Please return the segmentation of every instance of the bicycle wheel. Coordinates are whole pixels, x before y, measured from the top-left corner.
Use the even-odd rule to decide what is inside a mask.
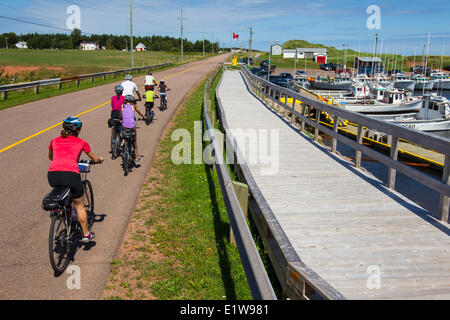
[[[68,236],[68,230],[63,217],[57,214],[53,214],[51,218],[51,223],[49,233],[49,256],[51,265],[57,276],[63,273],[70,261],[71,243]]]
[[[111,144],[111,148],[112,158],[115,159],[119,156],[120,152],[120,145],[119,130],[116,126],[112,129],[114,130],[112,134],[113,134]]]
[[[123,163],[124,175],[127,176],[129,172],[130,167],[131,157],[129,152],[128,141],[126,140],[124,144],[123,153]]]
[[[83,183],[84,194],[83,199],[85,209],[90,213],[94,214],[94,197],[92,185],[89,180],[84,180]]]

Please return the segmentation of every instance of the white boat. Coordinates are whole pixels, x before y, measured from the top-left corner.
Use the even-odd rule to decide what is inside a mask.
[[[310,86],[309,80],[307,75],[301,75],[295,74],[293,78],[293,82],[296,84],[305,88],[309,88]]]
[[[416,82],[415,85],[415,90],[432,90],[434,85],[434,82],[423,75],[421,75],[415,74],[410,78]]]
[[[398,114],[419,112],[422,105],[422,97],[412,97],[408,91],[404,90],[389,88],[379,88],[372,89],[372,95],[370,100],[359,100],[351,101],[347,99],[334,98],[344,109],[365,114]]]
[[[450,131],[450,102],[445,98],[434,93],[432,94],[428,94],[423,97],[423,104],[419,112],[395,115],[373,115],[374,118],[386,121],[406,127],[428,132],[439,131]]]
[[[351,84],[352,86],[352,81],[350,77],[349,76],[345,76],[329,77],[322,78],[319,76],[314,79],[314,80],[310,82],[310,85],[312,89],[323,90],[350,90]]]
[[[415,85],[416,84],[415,80],[413,80],[409,78],[403,74],[399,73],[400,74],[396,74],[392,75],[393,79],[393,87],[397,89],[401,89],[411,91],[411,92],[414,91]]]
[[[433,84],[433,89],[438,90],[450,90],[450,77],[445,73],[440,71],[440,70],[436,70],[432,72],[431,71],[430,78],[434,85]]]

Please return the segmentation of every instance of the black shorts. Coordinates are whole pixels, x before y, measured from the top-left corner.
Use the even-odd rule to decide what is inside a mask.
[[[111,119],[120,119],[121,114],[119,110],[113,110],[111,113]]]
[[[81,198],[84,194],[83,184],[81,179],[81,175],[74,172],[62,171],[56,171],[52,172],[48,172],[48,181],[51,187],[55,188],[56,187],[70,187],[72,194],[75,199]]]

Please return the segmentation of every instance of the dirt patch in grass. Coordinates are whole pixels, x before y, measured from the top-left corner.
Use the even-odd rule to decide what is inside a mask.
[[[9,74],[12,75],[18,73],[18,74],[30,72],[44,71],[63,71],[66,69],[62,67],[49,67],[29,66],[0,66],[0,69],[4,70],[5,74]]]

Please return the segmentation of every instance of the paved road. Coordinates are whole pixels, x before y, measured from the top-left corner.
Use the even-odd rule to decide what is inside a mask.
[[[147,128],[143,122],[139,122],[138,142],[140,154],[144,155],[141,167],[136,169],[128,176],[124,177],[120,159],[112,161],[109,154],[110,132],[106,124],[110,109],[108,101],[113,94],[113,84],[106,85],[56,97],[0,111],[0,203],[1,207],[0,222],[1,229],[0,238],[0,299],[100,299],[110,270],[110,261],[114,258],[145,177],[151,165],[152,157],[163,130],[177,107],[191,88],[224,60],[225,55],[160,72],[155,73],[156,80],[164,79],[171,90],[168,95],[168,109],[162,113],[156,108],[155,122]],[[59,135],[61,129],[59,125],[6,150],[5,148],[52,126],[58,123],[68,116],[88,112],[80,116],[84,124],[80,137],[87,140],[96,154],[107,159],[103,165],[94,166],[89,177],[94,186],[96,222],[93,229],[96,233],[95,245],[88,250],[79,249],[72,264],[81,268],[81,289],[68,290],[67,284],[70,274],[65,273],[55,278],[48,257],[48,231],[50,222],[49,215],[40,208],[42,199],[50,190],[46,176],[49,164],[47,156],[47,148],[51,139]],[[135,79],[140,87],[143,83],[143,76]]]

